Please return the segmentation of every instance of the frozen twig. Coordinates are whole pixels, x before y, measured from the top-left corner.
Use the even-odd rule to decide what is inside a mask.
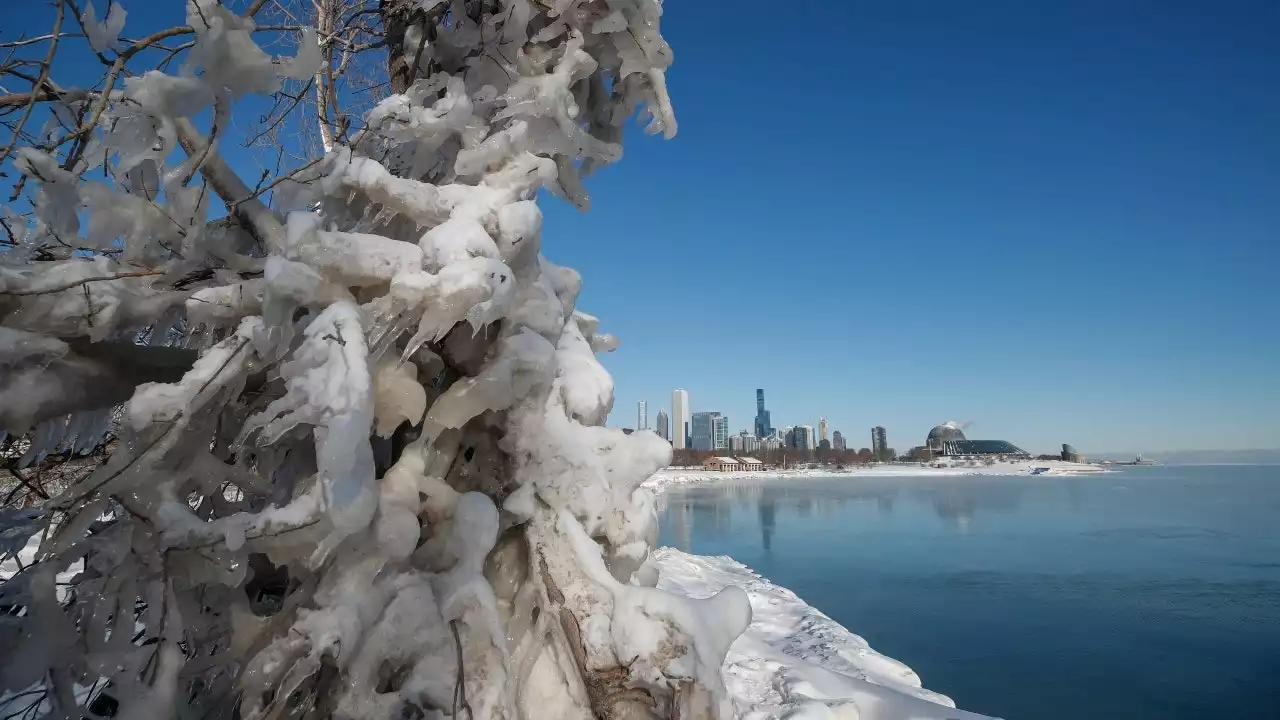
[[[466,689],[466,679],[463,655],[463,650],[457,625],[457,619],[449,621],[451,631],[455,646],[457,666],[453,696],[452,712],[451,717],[455,720],[459,718],[459,708],[465,709],[469,720],[474,720],[474,714],[467,700]]]
[[[163,275],[164,271],[152,270],[140,270],[130,272],[120,273],[82,278],[59,285],[29,290],[0,290],[0,295],[21,296],[31,296],[57,293],[94,282],[112,281],[129,278]]]
[[[40,65],[40,73],[32,88],[32,94],[39,92],[47,80],[55,58],[61,31],[64,9],[61,2],[56,2],[56,15],[49,48],[44,60]],[[35,106],[34,97],[27,101],[21,116],[12,131],[11,140],[0,153],[0,162],[4,161],[13,150],[21,137],[23,128],[30,118]]]

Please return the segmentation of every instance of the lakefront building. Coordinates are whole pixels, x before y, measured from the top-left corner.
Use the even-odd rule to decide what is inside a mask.
[[[760,460],[750,457],[715,456],[707,459],[703,465],[704,470],[722,472],[760,471],[766,469],[765,464]]]
[[[977,456],[1018,458],[1031,457],[1028,452],[1004,440],[968,440],[957,424],[949,422],[932,428],[926,439],[925,447],[932,457],[956,457]]]
[[[642,400],[637,403],[637,421],[636,430],[644,430],[648,429],[648,423],[647,402]]]
[[[873,457],[878,460],[883,460],[887,459],[888,452],[887,435],[885,428],[881,426],[877,426],[872,429],[871,436],[872,445],[871,449]]]
[[[656,430],[658,435],[664,439],[671,440],[670,425],[670,420],[665,410],[660,410],[656,417]]]

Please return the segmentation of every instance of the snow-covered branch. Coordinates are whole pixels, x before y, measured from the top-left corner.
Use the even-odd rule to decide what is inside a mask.
[[[624,121],[640,107],[651,113],[651,130],[676,131],[664,77],[671,53],[658,32],[661,5],[654,0],[324,0],[308,4],[186,1],[174,28],[134,41],[122,40],[126,13],[114,2],[101,17],[66,0],[105,73],[92,92],[37,83],[55,119],[34,143],[13,136],[30,206],[12,214],[13,246],[0,260],[0,364],[22,382],[0,381],[5,426],[27,434],[38,458],[60,448],[85,412],[120,402],[113,454],[41,504],[36,519],[50,529],[33,566],[0,589],[7,605],[25,608],[2,643],[0,693],[43,687],[48,711],[81,717],[97,692],[116,698],[124,715],[154,717],[236,711],[245,719],[307,715],[358,719],[468,715],[468,719],[596,717],[719,718],[731,714],[718,667],[750,612],[740,592],[694,602],[659,592],[640,570],[657,535],[653,499],[639,484],[669,460],[669,446],[650,434],[628,435],[602,427],[613,403],[613,383],[596,356],[618,344],[576,306],[582,279],[543,258],[541,189],[588,208],[584,174],[620,159]],[[250,185],[229,144],[241,130],[239,102],[260,94],[315,121],[325,152]],[[362,129],[347,137],[350,62],[373,47],[386,47],[389,96],[368,101]],[[110,343],[178,352],[171,365],[125,368],[99,351]],[[289,57],[269,55],[265,39],[311,20],[317,27],[291,34]],[[182,52],[181,69],[128,65],[154,49],[159,64]],[[62,603],[52,579],[73,566],[81,569]],[[27,518],[12,533],[25,543],[39,524]],[[228,215],[210,220],[211,196],[222,200]]]

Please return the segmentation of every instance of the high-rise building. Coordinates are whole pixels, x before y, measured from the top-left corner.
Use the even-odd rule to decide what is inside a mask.
[[[647,402],[642,400],[637,403],[637,420],[636,431],[648,429],[648,425]]]
[[[816,448],[814,429],[812,426],[796,426],[792,429],[793,435],[793,440],[792,447],[799,450],[812,450]]]
[[[675,389],[672,394],[672,420],[673,426],[676,431],[673,445],[675,449],[684,449],[688,447],[689,426],[690,420],[689,395],[684,389]]]
[[[756,402],[757,412],[755,420],[755,437],[762,439],[768,437],[773,434],[774,430],[771,425],[770,413],[765,407],[764,393],[763,389],[756,389]]]
[[[691,439],[692,449],[702,451],[709,451],[714,449],[714,419],[720,415],[716,412],[698,412],[692,414],[691,425]]]
[[[728,418],[715,412],[712,422],[712,431],[713,449],[719,450],[728,449]]]
[[[872,456],[878,461],[889,461],[886,432],[885,427],[877,426],[872,429]]]
[[[818,427],[818,438],[819,442],[824,441],[829,439],[828,434],[828,425],[825,417],[820,417],[820,421]]]
[[[670,421],[667,414],[664,410],[660,410],[656,417],[656,430],[658,435],[664,439],[671,440],[670,425]]]
[[[837,451],[843,451],[847,450],[847,441],[842,433],[838,430],[833,432],[832,437],[832,448]]]
[[[755,437],[748,430],[743,430],[737,435],[730,436],[729,441],[729,449],[733,452],[750,454],[759,451],[764,445],[765,441]]]

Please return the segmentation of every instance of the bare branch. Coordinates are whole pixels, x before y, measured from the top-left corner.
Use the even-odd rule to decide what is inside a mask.
[[[333,42],[324,40],[331,30],[333,7],[332,0],[318,0],[317,30],[323,44],[323,60],[322,67],[317,69],[315,76],[315,100],[318,126],[324,151],[329,152],[334,148],[334,136],[333,127],[330,122],[328,112],[329,96],[334,92],[332,71],[333,53]]]
[[[56,17],[48,52],[41,66],[39,77],[33,88],[33,92],[38,90],[44,85],[52,66],[61,33],[64,9],[62,4],[58,2],[56,10]],[[24,126],[29,119],[35,106],[35,102],[28,102],[12,134],[10,142],[0,153],[0,162],[7,158],[19,140]]]
[[[185,187],[200,169],[213,149],[222,124],[225,120],[228,112],[228,99],[225,92],[220,92],[215,95],[213,116],[210,135],[208,140],[197,156],[192,158],[190,167],[187,171],[181,183]]]
[[[322,156],[314,159],[287,175],[283,175],[266,185],[254,190],[251,195],[233,204],[231,208],[238,208],[240,204],[256,198],[262,195],[283,183],[292,180],[298,175],[323,161],[326,157]]]
[[[259,242],[265,245],[283,237],[283,225],[260,200],[250,199],[252,194],[248,187],[230,167],[218,152],[208,149],[205,141],[187,118],[177,118],[174,123],[180,145],[192,156],[203,153],[205,158],[202,162],[202,173],[218,196],[222,198],[228,209]]]
[[[60,38],[80,38],[85,36],[81,34],[71,33],[64,33],[54,34],[53,33],[30,38],[25,38],[21,40],[4,42],[0,43],[0,48],[9,48],[20,47]]]

